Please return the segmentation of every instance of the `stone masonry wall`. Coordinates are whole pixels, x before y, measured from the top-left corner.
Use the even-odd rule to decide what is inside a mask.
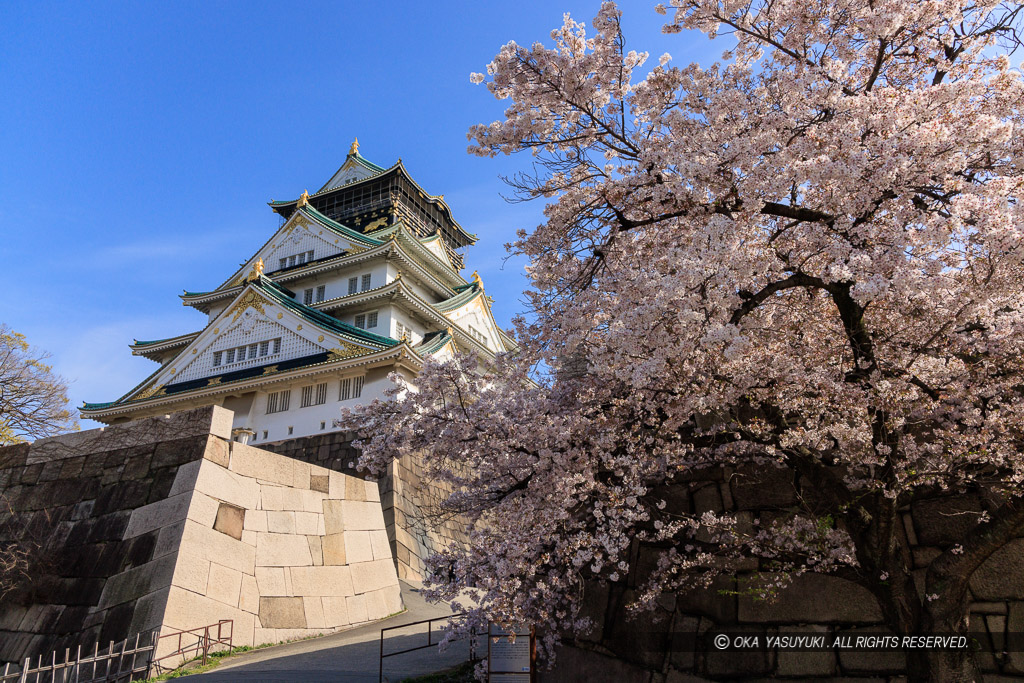
[[[419,458],[408,454],[392,464],[390,472],[378,482],[388,537],[399,578],[405,580],[422,581],[425,557],[454,543],[466,543],[465,525],[457,519],[445,518],[438,514],[438,504],[445,494],[435,486],[424,486]],[[264,444],[259,447],[299,460],[356,476],[360,475],[353,466],[360,453],[350,444],[356,435],[340,432],[324,434]]]
[[[711,680],[756,680],[780,678],[823,680],[903,681],[906,663],[902,653],[835,650],[800,652],[781,650],[717,650],[712,643],[716,634],[759,636],[762,644],[769,635],[824,635],[830,644],[836,635],[885,634],[881,611],[874,596],[860,585],[835,577],[812,574],[797,578],[773,603],[741,596],[746,580],[755,572],[769,570],[751,559],[736,575],[721,577],[710,589],[663,597],[659,610],[635,617],[626,608],[657,561],[658,551],[633,543],[630,575],[619,583],[588,583],[583,598],[583,612],[598,624],[591,634],[562,642],[554,669],[539,676],[540,682],[613,681],[624,683],[678,683]],[[976,657],[987,681],[1024,680],[1024,653],[1004,647],[1010,634],[1024,634],[1024,537],[1012,541],[977,570],[970,581],[971,598],[970,630],[981,648]],[[718,472],[702,474],[702,479],[656,492],[674,508],[696,513],[732,511],[742,519],[765,521],[790,509],[799,501],[791,472],[778,469],[726,468]],[[904,511],[904,523],[913,548],[919,590],[923,591],[923,579],[928,561],[960,538],[965,512],[980,511],[978,500],[962,497],[919,504]],[[798,491],[806,499],[813,491]]]
[[[189,629],[227,619],[234,620],[234,643],[251,645],[322,633],[381,618],[403,607],[375,483],[229,441],[232,413],[213,407],[0,450],[0,492],[9,507],[0,519],[0,542],[39,545],[33,581],[0,600],[0,660],[10,661],[78,645],[88,648],[143,631]],[[165,640],[161,655],[172,646]]]

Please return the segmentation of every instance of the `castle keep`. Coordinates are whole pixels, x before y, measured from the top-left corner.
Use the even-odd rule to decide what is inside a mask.
[[[233,434],[245,443],[265,443],[335,431],[339,408],[383,397],[392,371],[412,378],[428,355],[444,359],[456,351],[475,351],[485,360],[514,347],[514,342],[495,322],[479,275],[464,278],[462,249],[476,240],[455,221],[442,196],[430,196],[413,181],[400,161],[385,170],[362,157],[355,142],[341,167],[316,193],[288,201],[272,201],[269,206],[282,217],[282,225],[238,269],[213,291],[183,293],[181,302],[207,316],[201,330],[165,339],[134,342],[130,350],[161,365],[154,373],[114,402],[84,404],[82,416],[110,424],[208,405],[219,405],[234,411]]]
[[[379,619],[402,609],[398,578],[421,579],[424,557],[446,543],[466,541],[456,522],[425,524],[424,509],[443,494],[421,483],[415,456],[404,456],[379,483],[353,470],[352,435],[338,431],[339,410],[384,396],[394,372],[412,380],[427,357],[443,358],[473,350],[485,363],[515,343],[495,322],[479,275],[465,277],[462,250],[476,240],[455,221],[442,196],[429,195],[413,181],[400,161],[387,169],[367,161],[354,142],[342,166],[317,192],[269,205],[282,218],[278,229],[214,290],[183,293],[181,302],[206,316],[201,329],[166,339],[134,342],[130,350],[160,365],[148,378],[113,402],[85,404],[80,413],[109,427],[0,449],[0,541],[32,551],[31,580],[0,598],[0,663],[64,648],[99,646],[140,633],[189,629],[232,619],[235,645],[258,644],[314,635]]]

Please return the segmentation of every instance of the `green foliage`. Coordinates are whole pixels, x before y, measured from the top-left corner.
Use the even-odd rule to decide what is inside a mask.
[[[62,377],[53,373],[51,366],[45,363],[50,354],[31,347],[22,334],[13,331],[6,325],[0,323],[0,445],[8,445],[79,429],[75,411],[68,408],[67,383]]]

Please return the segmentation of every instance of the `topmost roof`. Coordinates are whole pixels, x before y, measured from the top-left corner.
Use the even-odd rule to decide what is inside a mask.
[[[477,236],[465,230],[454,218],[450,208],[444,200],[443,195],[433,195],[427,192],[411,177],[400,159],[390,167],[384,168],[365,159],[358,151],[357,140],[352,146],[343,164],[320,189],[311,195],[305,192],[297,199],[278,201],[273,200],[267,203],[274,211],[286,217],[290,216],[293,211],[308,205],[310,201],[328,195],[333,192],[348,189],[389,174],[398,174],[411,184],[423,202],[437,206],[455,232],[451,234],[459,247],[477,242]]]

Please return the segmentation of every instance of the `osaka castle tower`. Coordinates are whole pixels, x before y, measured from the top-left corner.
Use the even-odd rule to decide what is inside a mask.
[[[270,208],[281,216],[282,224],[238,269],[213,291],[184,291],[181,302],[208,316],[200,330],[170,338],[132,343],[131,352],[160,364],[154,373],[113,403],[85,403],[81,416],[111,424],[213,404],[233,410],[235,438],[257,444],[336,431],[340,408],[384,397],[392,371],[412,380],[428,355],[443,359],[458,351],[474,350],[485,360],[514,347],[514,342],[495,322],[481,280],[475,272],[467,281],[460,250],[477,240],[455,221],[442,196],[429,195],[412,179],[400,161],[386,169],[361,157],[355,141],[343,164],[319,191],[288,201],[271,201]]]

